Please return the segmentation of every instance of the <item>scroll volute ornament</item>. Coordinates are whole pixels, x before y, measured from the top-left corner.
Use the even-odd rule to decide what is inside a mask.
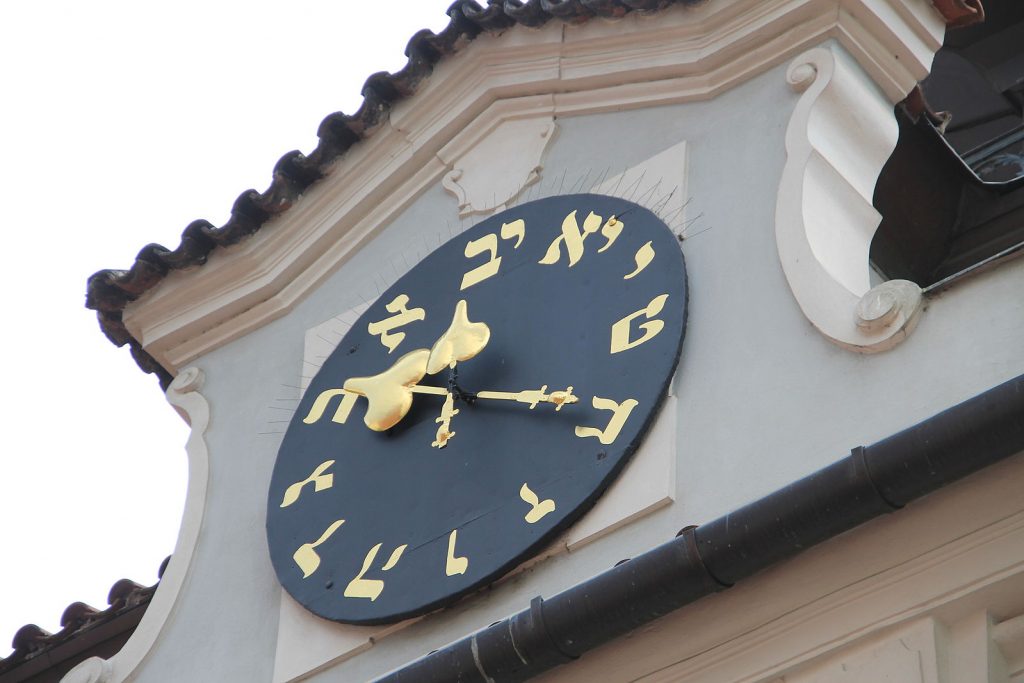
[[[776,209],[776,241],[781,264],[790,287],[804,315],[823,334],[841,347],[860,353],[872,353],[890,349],[912,333],[922,309],[922,291],[914,282],[894,280],[870,287],[869,246],[881,219],[872,204],[872,195],[880,171],[895,147],[898,131],[891,103],[851,57],[838,49],[814,48],[797,57],[787,69],[787,81],[794,90],[802,93],[787,128],[785,144],[787,156],[778,191]]]

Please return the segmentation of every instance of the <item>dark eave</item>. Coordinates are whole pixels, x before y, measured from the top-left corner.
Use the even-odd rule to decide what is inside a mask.
[[[534,597],[529,607],[384,676],[378,683],[507,683],[523,681],[572,660],[643,625],[710,594],[721,591],[754,574],[881,515],[899,509],[925,495],[981,469],[1024,450],[1024,374],[867,447],[857,447],[839,461],[720,518],[697,527],[686,527],[672,540],[550,598]]]
[[[172,379],[171,373],[148,354],[126,328],[122,318],[125,307],[158,284],[169,272],[203,265],[216,248],[236,244],[261,229],[271,219],[286,212],[311,185],[328,174],[332,165],[353,145],[367,137],[385,120],[394,104],[412,95],[441,59],[457,52],[482,33],[498,34],[516,25],[539,27],[554,19],[569,23],[583,23],[594,17],[615,18],[634,12],[654,12],[676,4],[695,4],[698,0],[489,0],[486,8],[471,0],[457,0],[448,8],[449,24],[439,35],[425,29],[412,36],[406,47],[407,64],[396,73],[378,72],[369,77],[362,88],[363,103],[355,114],[334,113],[325,118],[318,129],[319,145],[307,156],[298,151],[287,152],[274,166],[271,185],[262,193],[249,189],[235,200],[229,220],[219,228],[200,218],[185,227],[179,246],[172,250],[157,244],[146,245],[128,270],[102,270],[89,277],[85,305],[96,312],[103,333],[117,346],[128,345],[138,365],[146,372],[157,374],[164,389]],[[962,26],[985,18],[979,0],[932,0],[949,25]]]
[[[929,292],[937,292],[954,280],[1024,252],[1024,170],[1021,152],[1024,148],[1024,50],[1024,4],[1017,0],[990,0],[987,23],[948,31],[942,48],[936,54],[931,75],[894,109],[900,132],[896,146],[879,175],[872,201],[883,217],[871,246],[871,260],[887,279],[909,279]]]
[[[908,107],[896,106],[896,117],[899,127],[899,139],[896,148],[883,168],[876,185],[873,203],[883,217],[871,245],[871,260],[886,278],[910,280],[927,289],[986,259],[1013,248],[1024,241],[1024,177],[1001,183],[985,182],[978,178],[947,143],[935,122],[927,115],[914,116]]]

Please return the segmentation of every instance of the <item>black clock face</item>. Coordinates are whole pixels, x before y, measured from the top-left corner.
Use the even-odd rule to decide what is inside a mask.
[[[269,491],[267,533],[272,561],[282,586],[301,604],[323,618],[359,625],[392,622],[436,609],[496,579],[544,547],[592,505],[636,450],[660,407],[679,356],[685,326],[687,297],[684,263],[676,237],[650,210],[619,198],[572,194],[535,201],[495,215],[448,241],[414,267],[365,311],[320,369],[305,394],[281,444]]]

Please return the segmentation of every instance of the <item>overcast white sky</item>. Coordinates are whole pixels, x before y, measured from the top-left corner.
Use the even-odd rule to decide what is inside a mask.
[[[322,0],[156,3],[152,2],[5,2],[0,10],[0,229],[4,307],[2,413],[6,425],[0,485],[0,658],[10,654],[10,638],[27,622],[55,632],[65,606],[79,600],[104,610],[109,587],[122,576],[150,586],[162,560],[174,547],[186,485],[185,425],[164,399],[155,378],[138,370],[126,349],[116,349],[100,332],[93,312],[84,308],[85,279],[97,269],[130,267],[138,250],[150,241],[176,248],[183,227],[198,217],[222,225],[236,196],[246,188],[266,189],[276,159],[291,149],[312,150],[319,121],[333,111],[355,112],[362,83],[373,71],[400,69],[407,40],[420,28],[442,29],[449,0]]]

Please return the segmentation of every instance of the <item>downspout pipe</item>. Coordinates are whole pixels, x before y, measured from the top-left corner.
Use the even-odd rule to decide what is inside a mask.
[[[688,526],[674,539],[548,599],[534,598],[528,608],[377,679],[384,683],[507,683],[527,680],[711,593],[730,587],[738,581],[880,515],[898,509],[927,494],[1024,449],[1024,378],[1024,374],[867,447],[856,447],[843,459],[718,519],[696,528]]]

